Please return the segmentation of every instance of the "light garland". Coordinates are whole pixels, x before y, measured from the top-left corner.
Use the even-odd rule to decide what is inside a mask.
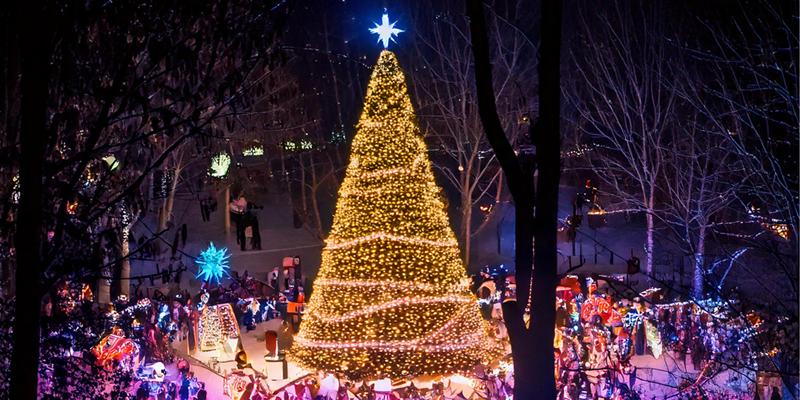
[[[475,300],[470,296],[465,296],[451,295],[453,296],[435,297],[408,297],[395,300],[376,305],[372,305],[359,310],[350,312],[337,316],[316,315],[318,317],[324,319],[328,322],[341,322],[372,314],[379,313],[380,311],[389,310],[401,307],[405,307],[411,305],[431,305],[439,303],[471,303]]]
[[[425,160],[424,155],[418,155],[411,163],[411,167],[402,167],[378,170],[373,172],[362,172],[359,176],[360,179],[380,178],[397,174],[410,174],[415,173],[418,167],[421,166],[423,161]],[[354,157],[348,165],[357,168],[359,163],[358,158]],[[378,128],[381,126],[371,126],[371,128]]]
[[[388,281],[368,280],[356,281],[329,279],[317,279],[313,284],[317,286],[334,286],[357,287],[363,288],[366,287],[379,287],[383,288],[396,286],[397,282]],[[417,282],[404,282],[403,284],[404,288],[428,291],[436,291],[442,288],[439,286]],[[457,285],[453,285],[452,290],[459,290],[463,285],[459,284]]]
[[[368,87],[364,108],[353,139],[348,167],[340,189],[333,225],[322,255],[322,263],[298,333],[288,356],[307,369],[342,372],[352,378],[368,378],[382,375],[391,377],[446,374],[469,370],[494,356],[499,349],[489,336],[489,327],[481,318],[476,300],[464,283],[465,273],[456,239],[450,225],[432,169],[407,90],[404,76],[393,53],[384,50],[380,56]]]
[[[313,346],[323,348],[347,348],[370,349],[378,349],[390,351],[410,351],[437,352],[468,349],[471,346],[483,344],[485,339],[484,332],[478,331],[445,344],[428,344],[435,341],[442,335],[446,333],[460,321],[455,316],[442,326],[426,336],[420,338],[409,340],[387,341],[357,341],[351,342],[329,341],[319,341],[309,340],[300,335],[295,340],[307,346]],[[473,307],[463,307],[459,312],[459,314],[469,313],[473,311]]]
[[[307,346],[331,349],[347,348],[354,349],[376,349],[395,352],[402,351],[420,351],[428,353],[432,353],[457,350],[464,350],[481,343],[483,338],[483,334],[477,333],[461,339],[469,339],[461,343],[434,345],[422,344],[423,340],[417,339],[405,341],[395,341],[391,342],[375,341],[338,342],[334,341],[327,342],[323,341],[313,341],[302,338],[296,338],[297,342]]]
[[[375,233],[370,235],[361,237],[353,240],[338,243],[329,241],[327,244],[326,249],[330,250],[344,248],[353,246],[376,240],[384,240],[402,242],[418,245],[441,246],[457,246],[457,242],[454,240],[436,241],[410,237],[406,237],[382,233]]]

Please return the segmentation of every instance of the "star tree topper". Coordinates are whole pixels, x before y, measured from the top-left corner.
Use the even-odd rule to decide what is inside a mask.
[[[387,48],[390,40],[396,43],[394,36],[405,31],[394,27],[397,21],[390,24],[388,14],[384,13],[382,16],[381,24],[375,23],[375,27],[369,29],[371,33],[374,33],[378,35],[378,42],[383,42],[384,48]]]

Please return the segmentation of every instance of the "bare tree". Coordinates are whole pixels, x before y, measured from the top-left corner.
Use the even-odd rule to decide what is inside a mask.
[[[459,193],[458,214],[458,235],[462,243],[464,262],[470,264],[472,238],[487,226],[503,193],[502,174],[490,145],[482,131],[477,108],[473,61],[469,44],[468,22],[464,17],[421,6],[415,18],[415,56],[411,66],[414,70],[413,83],[419,108],[420,119],[436,155],[443,155],[435,166],[446,180]],[[496,11],[490,11],[487,20],[493,48],[495,98],[502,125],[512,145],[528,126],[529,93],[535,90],[534,81],[528,77],[535,72],[536,58],[524,56],[535,51],[535,46],[526,35],[510,22],[515,16],[498,15]],[[497,8],[513,13],[515,8],[506,4]]]
[[[306,40],[300,45],[286,44],[282,47],[294,57],[292,72],[303,78],[298,85],[299,96],[294,106],[294,116],[302,115],[302,121],[297,120],[272,138],[280,161],[284,187],[289,189],[291,201],[297,223],[318,239],[324,238],[331,223],[336,192],[347,162],[347,150],[352,131],[358,115],[346,112],[360,107],[365,92],[362,88],[370,68],[361,57],[355,57],[351,42],[352,30],[341,19],[351,11],[346,6],[323,1],[309,2],[306,7],[294,16],[303,22],[293,28],[299,31],[297,36]]]
[[[610,208],[623,208],[644,213],[646,221],[645,256],[644,272],[649,275],[653,273],[658,187],[658,180],[665,168],[663,151],[667,135],[671,132],[676,95],[663,84],[677,78],[669,63],[670,57],[668,48],[659,34],[664,31],[658,24],[659,19],[642,11],[640,15],[624,5],[616,5],[611,13],[603,14],[591,22],[585,17],[581,18],[581,40],[586,44],[580,53],[571,52],[571,61],[575,73],[571,90],[565,90],[565,94],[577,117],[576,127],[595,148],[589,154],[590,168],[608,191],[613,203]]]
[[[787,4],[758,2],[758,13],[743,8],[738,11],[741,16],[733,21],[729,28],[704,23],[705,30],[712,42],[702,47],[686,49],[695,60],[708,68],[708,79],[698,82],[687,90],[686,100],[719,132],[724,132],[731,148],[751,172],[748,179],[743,182],[742,208],[754,201],[764,208],[769,222],[787,225],[792,237],[796,238],[800,205],[797,201],[797,187],[798,181],[796,153],[800,120],[797,64],[798,60],[797,9]]]
[[[72,3],[32,2],[31,6],[14,10],[10,18],[30,21],[19,25],[13,40],[26,40],[21,64],[21,124],[18,131],[3,132],[5,153],[11,154],[4,181],[10,183],[18,165],[20,180],[20,205],[16,213],[17,289],[11,369],[11,398],[36,399],[40,331],[39,318],[41,297],[54,283],[65,279],[84,280],[102,273],[103,262],[89,256],[99,234],[117,220],[120,202],[142,202],[142,185],[180,145],[197,136],[210,135],[210,126],[217,120],[229,118],[241,109],[259,82],[250,75],[275,61],[273,46],[282,19],[275,16],[282,3],[257,4],[233,2],[185,7],[172,2],[142,3],[131,5],[116,3]],[[118,171],[100,159],[112,154],[121,164]],[[43,18],[53,30],[38,29]],[[169,141],[168,146],[149,146],[155,141]],[[124,229],[124,223],[109,228]]]
[[[752,282],[748,291],[758,291],[775,310],[796,321],[798,292],[797,250],[798,242],[798,182],[797,165],[799,109],[797,58],[798,52],[797,5],[759,1],[756,7],[735,9],[735,17],[725,24],[700,21],[709,41],[684,47],[689,59],[701,68],[704,79],[687,80],[681,87],[680,96],[703,125],[730,154],[725,158],[744,172],[731,175],[726,181],[734,196],[726,216],[714,226],[718,247],[734,245],[736,254],[747,250],[748,262],[731,262],[721,271],[716,271],[715,294],[720,295],[726,278],[735,274],[742,283]],[[796,352],[794,356],[780,360],[770,357],[766,368],[779,371],[786,379],[797,382]],[[772,268],[759,268],[747,264],[772,265]]]
[[[685,113],[683,123],[670,130],[670,136],[661,149],[665,167],[661,172],[659,193],[661,198],[654,213],[663,223],[686,254],[691,254],[693,268],[692,294],[695,299],[704,299],[704,277],[707,273],[706,268],[707,239],[715,232],[717,227],[734,224],[738,214],[728,212],[729,208],[735,204],[742,180],[748,179],[748,172],[737,155],[732,151],[723,133],[705,129],[690,113]]]

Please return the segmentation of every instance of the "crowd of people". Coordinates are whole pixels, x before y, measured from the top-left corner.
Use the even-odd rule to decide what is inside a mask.
[[[635,356],[668,357],[672,363],[692,366],[684,371],[666,371],[673,376],[660,383],[667,386],[659,392],[673,392],[678,398],[729,399],[751,398],[756,389],[755,377],[730,373],[725,388],[715,388],[706,384],[737,366],[759,366],[766,356],[773,360],[782,353],[781,344],[791,340],[786,333],[792,330],[765,313],[751,312],[743,314],[730,303],[718,301],[666,301],[660,290],[650,289],[631,299],[616,298],[618,294],[590,278],[583,282],[575,277],[568,277],[558,288],[555,344],[557,386],[560,399],[635,399],[652,397],[653,387],[644,387],[646,380]],[[188,293],[159,294],[132,302],[120,298],[106,320],[107,326],[123,327],[124,336],[139,339],[143,355],[149,359],[168,363],[174,361],[169,342],[175,340],[188,340],[191,350],[197,314],[205,304],[231,303],[240,327],[253,331],[259,323],[275,318],[292,319],[288,304],[303,301],[302,287],[289,270],[280,277],[276,269],[264,283],[247,273],[234,276],[229,285],[208,288],[191,298]],[[472,389],[468,395],[446,379],[427,389],[410,384],[386,392],[375,388],[375,383],[349,382],[341,376],[336,378],[340,384],[335,394],[326,392],[321,377],[306,379],[280,391],[284,399],[344,398],[348,393],[363,399],[435,399],[466,398],[507,399],[513,392],[513,369],[510,362],[501,362],[502,367],[480,369],[467,374]],[[198,391],[199,383],[193,383],[188,373],[175,383],[159,383],[155,393],[165,393],[166,399],[181,399],[181,388],[186,386],[190,397]],[[491,310],[484,315],[495,320],[499,336],[503,337],[499,291],[488,296],[479,290],[480,305]],[[286,290],[264,297],[265,290],[276,289],[281,278]],[[785,334],[762,335],[766,328]],[[768,337],[771,341],[755,341]],[[768,393],[780,393],[777,388]]]
[[[653,393],[672,393],[676,398],[731,399],[752,398],[758,388],[756,371],[779,370],[793,362],[785,357],[797,353],[786,346],[791,342],[788,332],[796,332],[796,322],[789,322],[753,305],[744,305],[735,300],[667,301],[664,290],[653,288],[626,299],[609,285],[600,285],[590,277],[582,280],[575,276],[563,278],[557,290],[556,330],[554,348],[559,399],[627,399],[650,398]],[[514,280],[483,273],[475,279],[474,289],[487,316],[493,319],[499,335],[504,336],[501,304],[503,295],[513,292]],[[688,366],[660,372],[666,375],[657,379],[642,379],[643,375],[652,377],[653,367],[638,365],[647,359],[648,355],[651,359],[670,358],[669,362],[661,361],[661,367],[672,365]],[[782,396],[780,385],[767,391]],[[505,290],[495,290],[502,285]]]
[[[87,393],[103,393],[111,381],[111,395],[113,399],[200,400],[207,398],[205,382],[198,381],[185,358],[176,348],[185,349],[190,353],[199,348],[198,323],[206,308],[218,304],[230,304],[235,315],[235,323],[249,330],[254,330],[257,324],[274,318],[291,319],[291,312],[297,313],[299,308],[288,305],[304,299],[303,290],[292,269],[285,273],[284,282],[279,282],[275,277],[265,276],[262,281],[246,272],[241,275],[234,273],[225,285],[203,285],[199,292],[193,294],[174,285],[167,290],[143,290],[138,286],[130,296],[120,295],[110,304],[98,305],[90,284],[64,281],[43,302],[43,331],[47,332],[48,341],[57,347],[56,351],[70,367],[61,369],[68,374],[85,373],[98,379],[86,379]],[[55,390],[60,384],[54,379],[42,379],[43,385]],[[81,368],[74,368],[74,359],[81,359]],[[279,291],[279,283],[284,283],[285,290]],[[95,387],[88,388],[93,381]]]
[[[497,372],[485,372],[481,367],[466,375],[451,376],[432,381],[418,382],[412,379],[399,379],[393,380],[383,377],[369,381],[353,381],[340,374],[320,372],[302,377],[283,387],[276,390],[272,395],[281,400],[344,400],[353,398],[363,400],[462,400],[471,399],[506,400],[512,397],[513,378],[504,369]]]
[[[555,364],[558,399],[650,399],[656,391],[681,399],[751,399],[757,391],[760,399],[782,399],[781,383],[764,385],[756,371],[771,371],[775,375],[794,363],[797,323],[734,300],[679,301],[668,298],[663,290],[652,288],[633,296],[625,296],[598,280],[571,276],[560,281],[556,301]],[[113,382],[113,399],[191,400],[208,398],[204,382],[197,380],[185,359],[175,351],[174,341],[185,342],[189,351],[198,347],[197,325],[205,306],[230,303],[238,326],[256,331],[258,324],[278,317],[295,325],[299,322],[297,304],[304,303],[303,283],[299,276],[299,260],[289,257],[282,276],[278,267],[261,280],[247,272],[233,275],[225,285],[204,285],[197,294],[175,288],[167,292],[136,292],[129,298],[121,294],[106,309],[100,309],[88,284],[64,282],[44,300],[43,329],[47,333],[47,345],[64,354],[93,362],[106,382]],[[284,399],[341,399],[355,396],[361,399],[452,399],[461,398],[506,399],[513,395],[513,364],[507,359],[465,374],[468,386],[448,376],[428,387],[391,382],[387,391],[385,381],[353,382],[334,375],[311,376],[274,392]],[[496,288],[513,286],[513,282],[483,273],[474,286],[486,318],[493,321],[499,338],[504,336],[501,306],[503,291]],[[669,358],[669,364],[689,366],[680,371],[661,371],[671,376],[655,378],[645,373],[640,360]],[[59,387],[58,379],[42,379],[45,391]],[[653,390],[654,380],[665,388]],[[336,391],[331,391],[332,379],[336,379]],[[169,374],[166,365],[178,372]]]

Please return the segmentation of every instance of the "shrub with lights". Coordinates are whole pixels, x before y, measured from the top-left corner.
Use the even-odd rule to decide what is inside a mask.
[[[305,368],[340,372],[353,378],[398,377],[446,374],[469,370],[492,357],[497,347],[487,332],[487,326],[480,316],[477,301],[468,289],[457,242],[447,216],[407,90],[404,75],[394,54],[386,49],[380,55],[371,77],[362,114],[353,141],[349,164],[340,190],[333,226],[322,255],[322,262],[304,318],[289,356]]]

